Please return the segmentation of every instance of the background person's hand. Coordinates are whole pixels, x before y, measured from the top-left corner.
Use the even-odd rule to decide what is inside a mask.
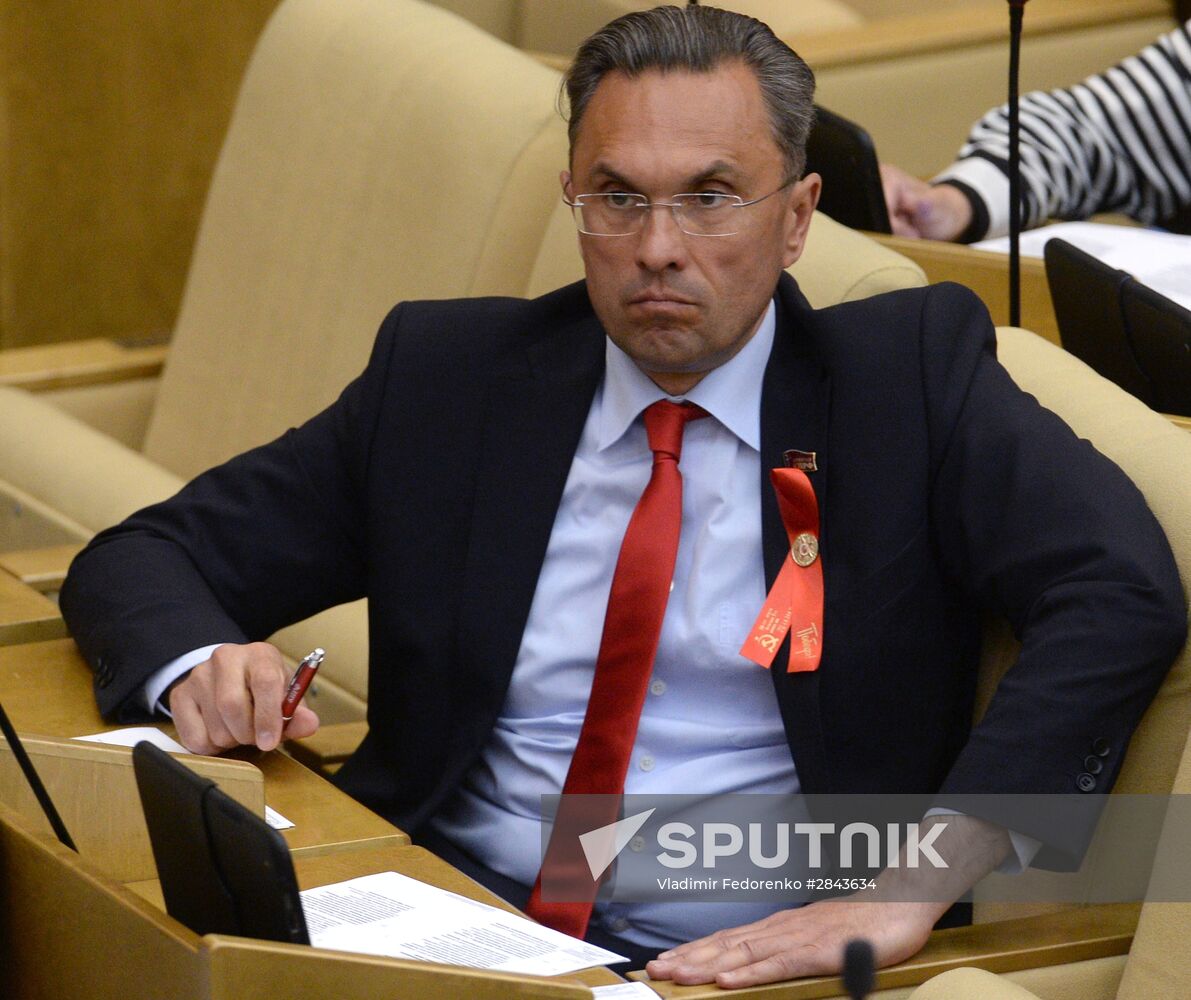
[[[893,235],[948,241],[954,241],[968,228],[972,219],[971,204],[962,192],[948,184],[931,185],[890,164],[882,163],[880,167],[883,188]]]
[[[289,738],[301,738],[313,734],[319,727],[318,715],[300,703],[290,723],[284,723],[281,716],[281,706],[291,675],[278,649],[264,642],[244,645],[226,644],[218,647],[209,659],[198,665],[169,689],[168,702],[182,744],[197,754],[217,754],[240,745],[254,745],[263,750],[274,750],[284,735]]]

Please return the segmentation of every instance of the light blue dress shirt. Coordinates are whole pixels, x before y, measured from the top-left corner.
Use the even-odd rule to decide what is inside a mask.
[[[766,596],[761,541],[760,387],[774,338],[775,310],[771,304],[758,331],[734,358],[706,375],[685,398],[707,410],[709,417],[686,424],[680,467],[683,479],[683,517],[672,592],[626,778],[626,794],[794,793],[800,789],[769,672],[737,653]],[[630,516],[650,477],[652,457],[641,415],[647,406],[667,396],[611,341],[606,343],[606,375],[593,400],[556,517],[506,701],[482,757],[434,825],[443,835],[491,868],[526,885],[534,883],[541,863],[540,796],[561,792],[587,706],[615,562]],[[594,917],[608,930],[645,946],[668,946],[763,917],[790,904],[777,899],[772,903],[640,903],[600,905]]]

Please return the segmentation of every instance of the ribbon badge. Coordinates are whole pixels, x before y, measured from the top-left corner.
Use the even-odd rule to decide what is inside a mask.
[[[740,651],[741,655],[766,668],[770,668],[785,637],[792,633],[787,671],[792,672],[812,671],[817,669],[821,660],[824,595],[822,561],[819,557],[819,520],[817,502],[806,472],[796,468],[772,469],[771,477],[790,547],[790,558],[785,560],[762,609]]]

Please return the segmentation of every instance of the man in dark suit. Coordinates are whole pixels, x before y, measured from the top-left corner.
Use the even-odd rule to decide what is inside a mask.
[[[662,400],[691,402],[707,413],[681,431],[682,522],[655,656],[643,665],[640,717],[621,720],[633,743],[619,769],[628,792],[1076,792],[1110,788],[1130,735],[1184,637],[1180,581],[1160,529],[1127,478],[1014,386],[996,361],[988,315],[959,287],[913,290],[815,313],[783,271],[801,255],[820,179],[801,175],[813,84],[808,68],[758,21],[706,8],[665,8],[620,19],[585,43],[568,78],[572,150],[562,189],[575,210],[588,280],[539,299],[404,303],[385,320],[368,367],[332,407],[282,438],[202,475],[177,496],[98,536],[70,571],[62,609],[96,676],[101,709],[115,715],[164,689],[183,741],[197,751],[278,743],[284,668],[267,635],[323,608],[367,595],[370,627],[369,735],[337,779],[346,790],[402,826],[527,892],[537,870],[537,797],[571,787],[581,724],[605,655],[621,538],[662,454],[641,419]],[[1012,850],[995,817],[956,817],[939,843],[967,861],[942,876],[930,902],[895,902],[897,871],[875,895],[787,910],[781,901],[735,912],[653,905],[597,908],[594,926],[648,950],[684,943],[648,966],[654,977],[735,986],[838,969],[840,943],[860,932],[874,939],[882,963],[912,955],[951,900]],[[736,652],[791,549],[768,476],[789,454],[809,472],[824,589],[819,669],[788,673],[783,652],[769,673]],[[1006,613],[1025,645],[980,725],[971,729],[981,606]],[[1017,827],[1055,856],[1079,855],[1081,835]],[[318,720],[297,714],[286,735],[310,733]],[[1104,764],[1095,778],[1082,766],[1093,747]]]

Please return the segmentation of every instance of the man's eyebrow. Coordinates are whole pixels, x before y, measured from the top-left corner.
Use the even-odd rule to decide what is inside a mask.
[[[636,186],[630,181],[610,166],[604,163],[597,162],[594,166],[591,174],[593,181],[610,181],[616,184],[620,185],[629,190],[635,190]]]
[[[739,181],[742,173],[737,166],[727,161],[719,160],[708,165],[682,182],[683,190],[689,190],[713,180]],[[606,163],[598,162],[592,168],[591,175],[593,182],[609,181],[622,187],[629,191],[640,191],[640,187]]]
[[[738,180],[741,175],[739,168],[726,161],[716,161],[692,177],[687,182],[690,186],[695,187],[712,180]]]

